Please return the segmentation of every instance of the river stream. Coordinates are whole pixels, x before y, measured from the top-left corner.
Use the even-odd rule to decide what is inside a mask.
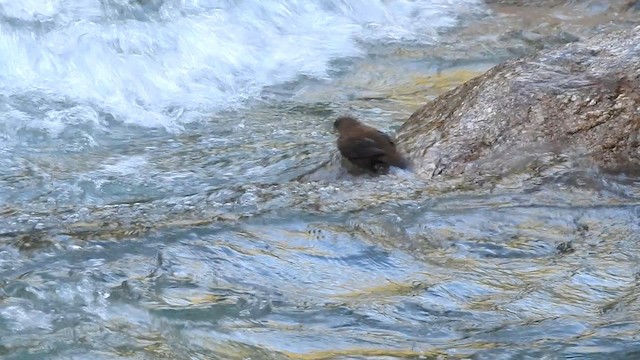
[[[310,1],[88,0],[0,0],[0,253],[0,357],[10,359],[554,359],[558,358],[625,359],[640,357],[640,191],[636,179],[589,170],[472,189],[454,181],[426,182],[402,170],[380,178],[332,178],[302,183],[295,180],[327,161],[336,149],[330,123],[339,115],[349,112],[390,133],[421,105],[503,60],[600,31],[598,25],[621,26],[629,19],[614,13],[608,1],[591,1],[565,8],[525,10],[473,0]]]

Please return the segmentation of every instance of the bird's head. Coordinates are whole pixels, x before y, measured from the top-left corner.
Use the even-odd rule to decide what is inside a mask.
[[[340,132],[340,131],[352,126],[361,124],[358,120],[353,117],[349,116],[344,116],[340,117],[334,121],[333,126],[334,131]]]

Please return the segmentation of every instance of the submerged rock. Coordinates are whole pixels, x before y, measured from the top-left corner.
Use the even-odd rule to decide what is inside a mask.
[[[503,175],[507,173],[542,171],[556,165],[593,164],[608,170],[640,170],[640,152],[638,148],[640,136],[640,25],[629,29],[596,36],[584,41],[542,51],[534,55],[508,61],[446,93],[416,111],[398,131],[398,145],[413,160],[417,174],[430,178],[439,175],[460,176]]]

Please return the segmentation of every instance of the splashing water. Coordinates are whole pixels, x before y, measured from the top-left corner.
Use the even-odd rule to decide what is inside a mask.
[[[406,41],[421,43],[434,42],[437,31],[456,25],[456,8],[474,4],[471,0],[456,2],[448,0],[375,2],[363,1],[266,1],[130,0],[32,1],[15,2],[6,0],[0,3],[0,65],[5,70],[0,76],[2,103],[1,114],[6,120],[0,132],[11,138],[22,128],[38,129],[58,135],[68,126],[86,125],[108,128],[110,121],[176,130],[185,124],[224,109],[234,109],[259,95],[264,87],[296,80],[301,77],[323,80],[329,79],[333,60],[364,56],[359,42]]]
[[[447,1],[279,1],[114,0],[46,1],[0,1],[0,66],[5,70],[0,75],[0,140],[0,164],[6,173],[0,175],[0,183],[15,190],[0,193],[5,202],[87,203],[92,204],[179,193],[211,184],[242,182],[261,177],[263,181],[280,181],[297,163],[291,155],[321,149],[327,134],[317,118],[266,109],[285,101],[295,107],[295,97],[304,94],[308,84],[320,84],[321,92],[334,92],[331,85],[351,60],[367,58],[367,46],[382,44],[428,44],[436,42],[438,31],[450,30],[458,21],[460,11],[476,3]]]

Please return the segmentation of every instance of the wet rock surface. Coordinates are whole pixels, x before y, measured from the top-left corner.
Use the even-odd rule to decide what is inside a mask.
[[[597,0],[580,0],[576,1],[558,0],[486,0],[485,3],[489,5],[515,6],[524,7],[539,7],[550,8],[566,6],[573,6],[577,5],[586,6],[593,8],[607,8],[612,7],[617,10],[623,10],[627,9],[638,1],[634,0],[629,0],[618,2],[608,2]]]
[[[494,4],[514,6],[541,7],[549,8],[550,7],[555,7],[565,5],[569,3],[575,3],[575,1],[559,0],[538,0],[540,1],[532,0],[486,0],[485,2],[490,5]],[[580,3],[589,3],[594,1],[586,0],[581,1],[577,1]]]
[[[535,54],[540,50],[586,39],[596,35],[631,27],[640,21],[634,9],[638,6],[626,0],[605,1],[595,0],[569,1],[552,1],[487,1],[488,8],[495,21],[488,23],[481,21],[471,22],[469,26],[447,39],[450,48],[457,48],[457,43],[464,43],[465,49],[457,49],[458,52],[474,51],[494,54],[506,60],[511,58]],[[478,31],[483,33],[483,40],[477,43],[471,40]]]
[[[597,36],[584,41],[541,52],[535,55],[508,61],[430,102],[414,113],[398,132],[398,144],[413,160],[417,173],[428,178],[441,175],[478,177],[486,175],[502,175],[513,172],[526,172],[543,171],[559,164],[587,165],[592,163],[606,170],[636,170],[640,162],[638,139],[640,125],[640,26]]]

